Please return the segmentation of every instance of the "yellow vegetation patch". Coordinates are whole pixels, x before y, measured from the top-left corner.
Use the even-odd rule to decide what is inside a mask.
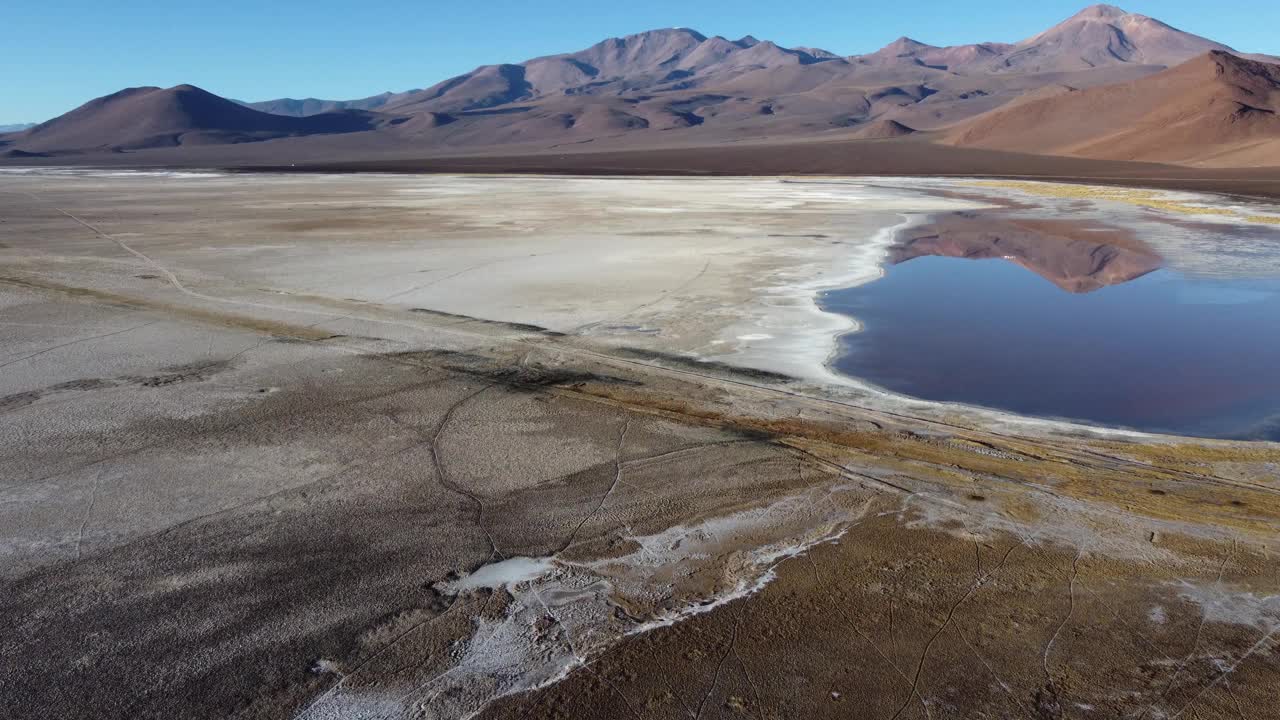
[[[1231,218],[1239,222],[1280,225],[1280,216],[1273,215],[1247,214],[1228,208],[1219,208],[1167,199],[1157,191],[1148,190],[1071,184],[1016,181],[980,181],[972,184],[979,187],[1010,189],[1043,197],[1068,198],[1117,202],[1177,214],[1219,216]]]
[[[633,410],[642,410],[739,431],[758,432],[818,460],[843,468],[876,468],[918,481],[950,487],[963,494],[971,491],[976,480],[986,483],[1002,481],[1081,501],[1100,502],[1148,517],[1178,522],[1204,523],[1272,536],[1280,515],[1280,489],[1215,476],[1211,467],[1199,461],[1270,459],[1276,451],[1274,447],[1206,446],[1192,444],[1148,446],[1082,441],[1071,447],[1055,447],[1030,440],[990,436],[981,438],[951,437],[941,441],[911,433],[845,429],[842,424],[791,418],[764,418],[725,414],[690,401],[656,394],[650,389],[639,390],[608,386],[579,386],[576,393],[617,402]]]
[[[1280,446],[1269,444],[1244,445],[1240,444],[1224,444],[1220,445],[1188,443],[1166,444],[1133,444],[1109,444],[1105,446],[1115,451],[1132,457],[1178,465],[1190,462],[1208,463],[1227,461],[1243,462],[1247,461],[1280,463]]]

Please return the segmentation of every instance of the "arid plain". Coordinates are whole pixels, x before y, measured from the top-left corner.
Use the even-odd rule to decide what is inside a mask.
[[[1269,270],[1279,213],[1272,203],[1214,196],[1030,183],[859,178],[629,178],[255,174],[50,170],[0,174],[0,583],[0,693],[12,718],[646,718],[785,717],[1280,718],[1280,444],[1169,437],[1091,427],[898,397],[832,371],[828,361],[851,320],[819,310],[817,293],[875,279],[895,252],[896,229],[929,223],[954,254],[989,251],[950,231],[1013,226],[1077,249],[1105,235],[1132,256],[1079,271],[1061,255],[1000,255],[1073,287],[1141,272],[1148,252],[1181,271],[1236,265]],[[1227,225],[1255,229],[1229,248],[1204,240]],[[1071,228],[1027,221],[1037,211],[1073,213]]]

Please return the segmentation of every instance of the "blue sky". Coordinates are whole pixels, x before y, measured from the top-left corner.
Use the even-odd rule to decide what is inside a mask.
[[[30,2],[13,1],[3,10],[4,43],[0,47],[0,124],[46,120],[95,97],[129,86],[192,83],[224,96],[257,101],[284,96],[345,99],[430,85],[483,64],[520,61],[540,55],[578,50],[605,38],[661,27],[682,26],[733,38],[749,34],[787,46],[809,45],[848,55],[871,51],[902,35],[938,45],[993,40],[1012,41],[1037,33],[1088,5],[1087,1],[1011,0],[872,2],[853,0],[653,0],[583,3],[536,0],[479,0],[448,2],[302,0],[195,2],[168,0],[49,0]],[[1118,4],[1246,51],[1280,53],[1280,3],[1275,0],[1143,0]]]

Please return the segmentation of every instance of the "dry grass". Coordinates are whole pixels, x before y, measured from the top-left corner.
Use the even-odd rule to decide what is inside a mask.
[[[975,492],[976,484],[998,484],[1003,504],[1027,506],[1016,499],[1022,488],[1092,503],[1102,503],[1154,519],[1229,527],[1260,536],[1271,537],[1280,518],[1280,490],[1216,476],[1208,463],[1215,461],[1268,461],[1280,458],[1280,449],[1220,445],[1131,445],[1084,440],[1065,445],[975,432],[972,437],[957,436],[943,440],[895,431],[850,430],[836,422],[751,417],[725,414],[694,401],[661,396],[652,389],[586,385],[574,390],[633,409],[742,432],[762,434],[836,468],[864,469],[878,477],[897,476],[966,493]]]

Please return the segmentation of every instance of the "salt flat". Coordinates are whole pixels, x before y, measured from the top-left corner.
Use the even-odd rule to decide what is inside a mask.
[[[850,321],[816,310],[814,293],[876,276],[896,226],[929,213],[984,208],[1023,191],[887,180],[324,175],[109,174],[86,172],[0,175],[0,576],[1,651],[20,667],[0,677],[0,693],[18,717],[664,717],[758,715],[846,716],[851,703],[901,717],[1098,713],[1230,716],[1239,700],[1257,717],[1275,717],[1276,557],[1280,454],[1274,445],[1124,435],[886,397],[827,370],[825,361]]]
[[[756,179],[637,179],[439,176],[310,177],[201,175],[186,173],[163,184],[148,176],[74,176],[40,186],[36,196],[55,205],[70,193],[94,193],[95,226],[162,265],[180,267],[192,284],[230,282],[234,293],[267,288],[278,294],[307,295],[539,325],[552,330],[683,353],[750,356],[758,367],[830,380],[824,364],[830,343],[821,338],[849,328],[846,319],[817,312],[811,298],[820,288],[846,286],[878,275],[878,264],[892,237],[880,231],[902,223],[903,216],[977,205],[863,182]],[[110,242],[92,253],[105,260],[129,256]],[[147,230],[138,234],[135,218],[146,218]],[[202,217],[219,216],[217,225],[201,222]],[[40,239],[43,251],[58,251]]]

